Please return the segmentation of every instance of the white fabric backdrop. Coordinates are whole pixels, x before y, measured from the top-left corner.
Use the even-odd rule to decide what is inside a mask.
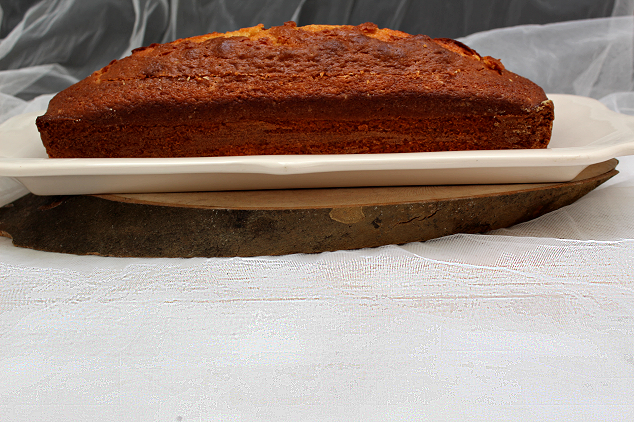
[[[457,235],[422,243],[311,255],[222,259],[123,259],[55,254],[14,248],[9,239],[0,238],[0,421],[271,420],[510,420],[631,421],[634,410],[634,159],[624,157],[619,165],[620,175],[570,206],[521,225],[483,235]],[[632,114],[634,19],[628,16],[536,26],[522,26],[475,34],[463,39],[481,53],[501,58],[507,67],[538,81],[548,91],[593,96],[618,111]],[[55,86],[75,80],[70,71],[55,64],[0,72],[0,119],[44,106],[50,97],[23,100],[18,96],[39,80]],[[24,193],[14,181],[0,179],[0,200],[4,203]]]

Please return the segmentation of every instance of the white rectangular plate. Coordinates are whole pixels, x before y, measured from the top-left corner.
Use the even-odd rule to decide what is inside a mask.
[[[0,176],[14,177],[33,193],[40,195],[206,191],[378,186],[480,184],[540,183],[570,181],[589,165],[620,156],[634,154],[634,117],[613,112],[596,100],[579,96],[552,94],[556,115],[551,143],[547,149],[529,150],[464,151],[392,154],[253,156],[236,157],[105,159],[51,159],[47,157],[34,122],[40,112],[17,116],[0,125]]]

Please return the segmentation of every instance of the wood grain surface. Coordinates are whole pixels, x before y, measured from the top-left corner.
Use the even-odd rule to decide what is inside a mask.
[[[562,183],[495,185],[431,186],[250,191],[62,196],[37,196],[30,194],[0,209],[0,235],[11,237],[16,246],[61,253],[138,257],[217,257],[275,255],[364,248],[426,240],[457,233],[479,233],[509,226],[532,219],[572,203],[618,173],[615,169],[618,162],[614,159],[587,167],[574,181]]]

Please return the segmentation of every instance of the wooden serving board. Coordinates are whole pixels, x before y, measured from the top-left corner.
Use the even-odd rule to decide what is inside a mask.
[[[16,246],[54,252],[126,257],[223,257],[291,254],[362,248],[421,241],[457,233],[479,233],[506,227],[529,220],[572,203],[618,173],[615,169],[618,161],[613,159],[587,168],[572,182],[538,184],[392,187],[178,193],[85,195],[81,196],[37,196],[30,194],[0,209],[0,234],[11,237]]]

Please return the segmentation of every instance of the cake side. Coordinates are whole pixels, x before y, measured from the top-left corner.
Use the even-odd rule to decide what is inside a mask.
[[[94,125],[89,123],[61,122],[56,128],[61,144],[52,139],[47,142],[58,158],[104,157],[109,158],[144,157],[152,158],[292,154],[342,154],[422,152],[443,151],[545,148],[549,142],[553,118],[552,101],[546,101],[533,113],[522,115],[486,116],[444,117],[421,119],[384,119],[349,121],[339,120],[285,120],[255,121],[249,120],[221,123],[213,122],[175,126],[167,124],[139,125]]]
[[[291,24],[266,30],[261,25],[226,34],[211,34],[138,49],[130,56],[112,63],[57,95],[37,123],[50,156],[67,157],[77,154],[102,154],[96,156],[182,156],[287,153],[348,153],[544,147],[548,142],[554,111],[542,89],[526,79],[507,70],[495,59],[484,57],[458,42],[378,28],[372,24],[353,26],[311,26],[298,28]],[[481,133],[468,140],[468,132]]]

